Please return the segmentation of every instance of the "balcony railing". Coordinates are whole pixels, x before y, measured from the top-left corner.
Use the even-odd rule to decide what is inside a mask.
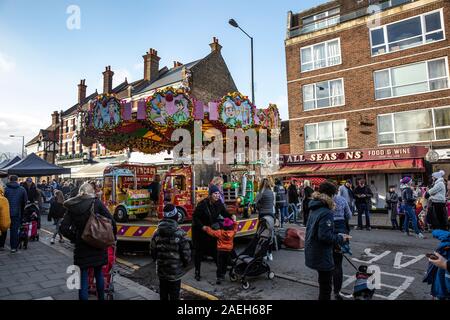
[[[301,28],[294,29],[289,31],[289,38],[291,38],[327,28],[338,24],[359,18],[402,5],[413,2],[418,0],[391,0],[380,3],[371,5],[371,6],[362,8],[358,10],[340,16],[333,17],[307,25]]]

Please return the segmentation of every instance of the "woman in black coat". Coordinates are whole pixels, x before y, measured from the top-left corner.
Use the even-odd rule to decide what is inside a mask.
[[[100,200],[96,198],[95,191],[89,183],[84,183],[79,190],[79,194],[75,197],[68,199],[64,204],[68,211],[67,213],[70,217],[72,224],[76,230],[74,256],[74,264],[80,268],[81,276],[79,295],[79,300],[88,300],[88,269],[93,267],[96,283],[98,300],[104,300],[104,280],[102,272],[102,267],[108,263],[107,249],[99,249],[91,246],[82,240],[81,236],[88,220],[91,214],[91,207],[94,206],[94,212],[106,217],[112,221],[114,235],[116,235],[117,230],[115,222],[108,210]]]

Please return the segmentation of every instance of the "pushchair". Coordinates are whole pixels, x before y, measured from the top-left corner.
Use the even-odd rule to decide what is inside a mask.
[[[353,264],[349,258],[343,253],[343,257],[351,264],[353,268],[357,271],[355,276],[356,278],[355,284],[353,289],[353,293],[352,295],[355,300],[371,300],[375,292],[375,289],[371,289],[368,285],[369,279],[373,274],[368,272],[368,267],[364,265],[357,267]]]
[[[102,267],[102,271],[104,279],[104,292],[106,296],[106,300],[114,300],[114,277],[116,273],[116,246],[112,246],[107,249],[108,255],[108,263]],[[88,281],[89,287],[88,285],[89,294],[96,295],[96,287],[94,279],[94,271],[91,267],[88,272]]]
[[[40,211],[39,206],[35,203],[29,203],[25,206],[22,218],[22,226],[24,230],[28,235],[28,239],[34,241],[39,241],[39,237],[38,230],[40,227],[39,220],[40,222]]]
[[[229,273],[231,281],[240,281],[243,289],[245,290],[249,289],[250,285],[246,278],[256,277],[267,273],[267,277],[272,280],[275,276],[275,273],[271,271],[270,267],[267,263],[264,258],[269,250],[273,243],[273,233],[274,221],[272,217],[268,216],[264,216],[260,220],[257,232],[255,236],[245,250],[234,258],[232,262],[232,267]]]

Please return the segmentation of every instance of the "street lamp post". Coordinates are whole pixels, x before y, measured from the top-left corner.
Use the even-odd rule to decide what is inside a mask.
[[[242,29],[234,19],[230,19],[229,22],[230,25],[236,28],[238,28],[246,35],[250,38],[251,42],[251,76],[252,96],[252,103],[255,104],[254,87],[254,72],[253,53],[253,37],[252,37],[246,32]]]
[[[11,136],[9,137],[13,137],[20,138],[21,136],[22,140],[22,159],[26,158],[25,157],[24,144],[24,136],[9,135]]]

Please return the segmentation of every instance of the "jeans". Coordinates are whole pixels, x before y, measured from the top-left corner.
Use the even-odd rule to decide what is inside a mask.
[[[333,272],[333,285],[334,293],[338,295],[341,290],[343,281],[343,271],[342,266],[343,258],[343,254],[339,252],[333,252],[333,256],[335,267],[334,271]]]
[[[405,216],[404,227],[404,231],[409,234],[409,223],[410,219],[413,225],[413,228],[416,234],[419,234],[420,232],[418,228],[416,215],[415,213],[415,209],[413,206],[409,205],[405,205]]]
[[[289,208],[291,208],[293,213],[293,220],[295,224],[297,221],[298,214],[299,212],[298,205],[295,203],[291,203],[290,205],[289,203]],[[289,214],[289,209],[288,212]]]
[[[59,230],[60,229],[61,221],[62,223],[62,218],[56,218],[55,221],[56,226],[55,227],[55,231],[52,238],[55,239],[57,238],[55,237],[59,234],[61,241],[63,238],[63,237]]]
[[[217,279],[224,279],[227,269],[228,264],[230,257],[230,252],[228,251],[219,251],[218,249],[217,254],[217,271],[216,273]]]
[[[181,280],[172,281],[166,280],[160,278],[160,300],[179,300],[180,298],[180,294]]]
[[[15,216],[11,217],[10,237],[10,245],[11,249],[15,249],[17,250],[19,242],[19,231],[21,224],[21,217],[19,216]]]
[[[319,300],[331,300],[332,284],[333,271],[318,271],[319,291]]]
[[[286,219],[288,219],[288,207],[286,206],[279,206],[279,210],[280,214],[279,218],[280,220],[280,226],[282,227]]]
[[[88,287],[89,287],[88,276],[88,272],[89,268],[82,268],[81,271],[80,285],[79,296],[79,300],[88,300],[89,296]],[[104,279],[102,270],[102,266],[97,266],[99,267],[94,267],[94,276],[96,284],[97,294],[98,300],[104,300]]]
[[[369,207],[367,203],[362,203],[357,205],[358,215],[358,226],[359,228],[363,228],[362,217],[363,214],[365,214],[366,224],[366,228],[370,228],[370,216]]]

